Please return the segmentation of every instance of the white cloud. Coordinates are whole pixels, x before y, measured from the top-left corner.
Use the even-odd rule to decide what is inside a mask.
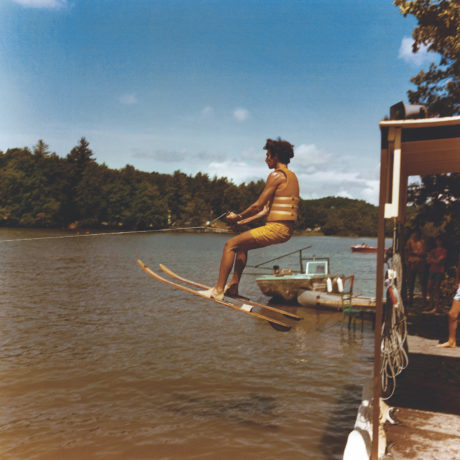
[[[130,93],[132,94],[125,94],[119,97],[119,102],[126,105],[132,105],[137,103],[138,102],[137,98],[134,94]]]
[[[238,108],[233,111],[233,116],[238,123],[241,123],[247,120],[250,116],[250,114],[248,110],[244,108]]]
[[[292,168],[296,173],[299,179],[301,195],[304,199],[315,199],[327,196],[338,196],[356,199],[361,199],[373,204],[378,204],[379,181],[373,174],[365,175],[361,174],[357,171],[351,171],[338,164],[334,164],[331,160],[332,156],[328,156],[325,162],[328,166],[321,170],[310,170],[300,167],[293,161]],[[221,162],[211,162],[204,170],[211,176],[226,177],[236,184],[240,184],[244,182],[256,181],[261,179],[265,180],[270,172],[265,164],[253,165],[243,161],[226,160]]]
[[[299,172],[306,172],[311,173],[317,170],[325,168],[329,166],[330,155],[324,152],[322,152],[313,144],[301,144],[295,148],[294,152],[294,156],[292,163]]]
[[[212,116],[214,114],[214,110],[213,107],[209,106],[205,106],[201,111],[201,115],[204,116]]]
[[[302,199],[316,199],[328,196],[337,196],[363,200],[373,204],[378,204],[379,180],[378,165],[369,170],[363,170],[356,162],[356,158],[343,155],[336,155],[322,151],[315,144],[299,144],[295,149],[295,155],[290,164],[299,179]],[[222,152],[212,151],[199,151],[193,152],[183,149],[131,149],[135,158],[153,161],[155,165],[169,165],[168,168],[179,169],[185,173],[193,175],[200,171],[207,174],[211,177],[226,177],[237,185],[253,181],[266,180],[271,171],[264,162],[265,153],[252,147],[242,151],[232,158]]]
[[[378,200],[379,180],[371,177],[367,178],[362,176],[358,171],[343,171],[338,167],[331,165],[330,169],[325,171],[318,171],[311,174],[307,174],[303,173],[299,174],[299,180],[302,197],[306,199],[315,199],[327,196],[339,196],[356,199],[361,199],[377,205]]]
[[[177,150],[165,150],[159,149],[154,151],[150,151],[138,148],[132,148],[132,156],[135,158],[139,158],[150,159],[166,163],[177,162],[183,161],[187,157],[187,153],[185,149]]]
[[[198,171],[205,171],[207,166],[208,162],[213,160],[224,161],[225,157],[225,154],[217,152],[209,152],[201,151],[192,153],[184,149],[171,150],[163,149],[152,150],[133,147],[131,150],[133,158],[146,159],[150,159],[165,163],[177,163],[179,168],[184,172],[194,173]]]
[[[403,37],[399,51],[398,57],[408,63],[414,65],[419,66],[427,62],[431,62],[434,58],[435,54],[428,52],[426,45],[421,45],[417,53],[412,52],[412,48],[414,41],[411,37]]]
[[[269,173],[268,169],[264,164],[256,165],[250,165],[243,161],[226,160],[221,162],[211,162],[206,169],[206,170],[210,176],[227,177],[237,184],[240,184],[244,182],[256,181],[262,179],[266,179]]]
[[[59,9],[65,7],[67,4],[67,0],[12,0],[16,3],[24,7],[37,8]]]

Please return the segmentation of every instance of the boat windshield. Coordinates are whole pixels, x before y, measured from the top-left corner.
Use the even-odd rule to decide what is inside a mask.
[[[328,265],[327,261],[310,261],[306,263],[306,274],[311,275],[324,275],[328,274],[328,269],[327,265]]]

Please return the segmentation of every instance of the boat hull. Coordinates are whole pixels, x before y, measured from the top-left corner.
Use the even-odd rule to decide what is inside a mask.
[[[263,294],[267,296],[282,299],[289,302],[296,301],[298,294],[303,291],[308,290],[326,291],[328,277],[332,282],[332,289],[337,290],[337,279],[339,275],[318,276],[316,277],[307,276],[303,274],[297,274],[293,275],[283,275],[279,276],[273,275],[266,275],[256,279],[258,286]]]
[[[377,252],[377,248],[373,247],[366,247],[356,246],[352,246],[350,247],[352,252],[371,253],[375,253]]]
[[[337,310],[342,310],[342,302],[340,294],[308,290],[305,290],[297,295],[297,301],[301,306]],[[359,296],[352,296],[352,305],[358,309],[369,311],[374,311],[376,303],[375,298]]]

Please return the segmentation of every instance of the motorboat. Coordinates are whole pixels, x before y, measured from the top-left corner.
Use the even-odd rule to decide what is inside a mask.
[[[340,310],[342,309],[342,293],[353,293],[354,275],[332,274],[330,270],[330,261],[328,257],[302,257],[302,250],[298,250],[299,256],[300,272],[295,273],[291,270],[281,269],[278,265],[274,265],[270,274],[259,276],[256,280],[259,288],[264,295],[279,300],[297,303],[302,306]],[[375,307],[375,298],[352,295],[352,305],[363,310],[368,310],[372,311]],[[252,268],[259,268],[263,265],[278,259],[276,258]],[[290,253],[278,258],[294,254]]]
[[[295,273],[291,270],[283,270],[275,265],[271,274],[263,275],[255,279],[258,285],[264,295],[284,300],[289,302],[296,301],[299,293],[305,291],[339,292],[340,288],[340,281],[344,276],[340,274],[331,274],[329,270],[330,263],[329,258],[317,257],[311,258],[301,258],[301,261],[305,261],[305,271],[301,273]]]
[[[365,243],[363,243],[359,245],[354,245],[350,246],[351,251],[354,252],[371,253],[375,253],[377,252],[377,248],[375,247],[373,247]]]

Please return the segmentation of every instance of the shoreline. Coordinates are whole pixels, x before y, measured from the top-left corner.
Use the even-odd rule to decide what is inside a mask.
[[[106,234],[125,233],[157,233],[166,232],[189,233],[217,233],[238,234],[227,227],[208,227],[204,226],[200,227],[171,227],[156,229],[123,229],[123,227],[117,228],[91,228],[79,227],[72,229],[60,227],[20,227],[0,226],[0,229],[11,230],[55,231],[59,231],[71,235],[86,235],[108,233]],[[293,236],[331,237],[350,238],[377,238],[377,235],[358,235],[350,233],[346,235],[340,234],[335,234],[327,235],[320,231],[295,230]]]

